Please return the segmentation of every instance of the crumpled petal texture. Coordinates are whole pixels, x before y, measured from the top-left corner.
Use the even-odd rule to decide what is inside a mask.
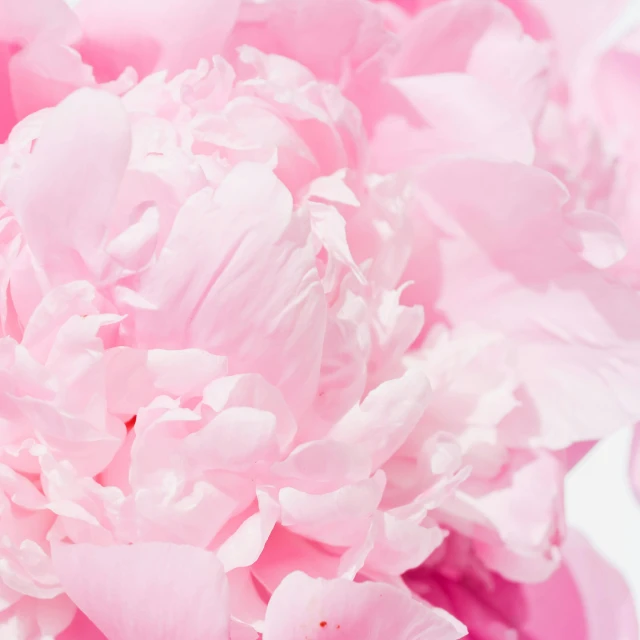
[[[565,540],[563,489],[566,473],[599,438],[640,423],[640,136],[637,129],[640,41],[634,29],[607,37],[622,2],[566,0],[133,0],[0,0],[0,636],[20,640],[175,640],[454,640],[468,634],[477,640],[574,638],[580,640],[637,639],[636,623],[621,581],[574,533]],[[640,447],[638,437],[630,474],[640,494]]]

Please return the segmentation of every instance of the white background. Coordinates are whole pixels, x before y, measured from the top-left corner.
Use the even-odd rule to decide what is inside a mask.
[[[566,489],[566,504],[568,524],[581,531],[591,542],[595,549],[615,566],[626,579],[634,597],[637,612],[640,618],[640,506],[631,492],[629,480],[628,467],[630,444],[632,435],[630,431],[622,431],[600,443],[569,474]]]

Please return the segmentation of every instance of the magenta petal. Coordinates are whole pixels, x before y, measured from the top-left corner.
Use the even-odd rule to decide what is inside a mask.
[[[82,611],[78,610],[74,618],[72,623],[63,633],[59,635],[57,640],[108,640],[104,634],[90,621]]]

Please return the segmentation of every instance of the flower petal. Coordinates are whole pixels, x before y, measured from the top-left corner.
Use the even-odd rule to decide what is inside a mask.
[[[302,573],[296,571],[284,579],[272,596],[267,610],[263,640],[340,640],[344,638],[364,638],[372,640],[455,640],[465,635],[465,628],[442,613],[415,600],[408,594],[391,586],[375,583],[354,583],[347,580],[333,580],[313,579]]]
[[[140,543],[135,545],[102,547],[89,544],[57,545],[53,548],[54,563],[65,590],[75,603],[108,638],[122,640],[172,640],[176,638],[188,638],[192,640],[228,640],[229,613],[226,578],[219,562],[212,553],[192,547],[161,543]]]

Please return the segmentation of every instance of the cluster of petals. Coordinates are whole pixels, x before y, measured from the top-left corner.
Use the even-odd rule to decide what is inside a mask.
[[[532,0],[84,0],[0,0],[0,638],[80,640],[457,640],[636,639],[636,621],[624,584],[577,533],[564,530],[563,489],[566,473],[595,441],[640,422],[640,131],[638,127],[640,42],[631,32],[609,34],[624,1]],[[640,495],[640,441],[632,472]]]

